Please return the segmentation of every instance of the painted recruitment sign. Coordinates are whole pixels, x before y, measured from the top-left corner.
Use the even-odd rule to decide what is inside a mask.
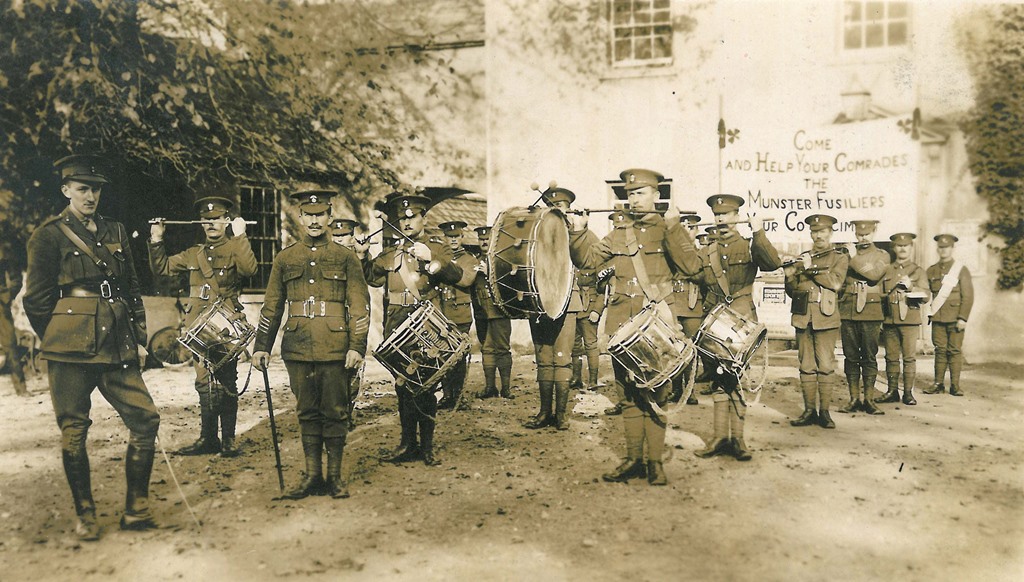
[[[815,127],[741,126],[740,131],[730,130],[728,143],[723,139],[721,166],[723,192],[744,195],[748,199],[744,209],[775,219],[764,226],[772,241],[806,243],[809,239],[803,219],[818,212],[834,216],[840,221],[835,227],[834,242],[853,242],[852,220],[872,219],[881,221],[875,240],[884,240],[896,232],[916,231],[918,180],[919,142],[912,139],[910,119],[887,118],[863,122]]]

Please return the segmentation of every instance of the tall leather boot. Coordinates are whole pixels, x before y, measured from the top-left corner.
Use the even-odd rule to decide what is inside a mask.
[[[951,358],[949,362],[950,378],[950,388],[949,393],[953,396],[963,396],[963,393],[960,389],[960,378],[963,364],[962,355],[958,355]]]
[[[572,359],[572,377],[569,386],[574,389],[583,389],[584,387],[582,381],[583,355],[579,355],[573,354]]]
[[[410,461],[419,457],[420,451],[416,434],[417,420],[416,411],[411,404],[411,397],[405,389],[399,389],[398,398],[398,405],[401,434],[401,438],[399,446],[385,455],[383,461],[393,463],[401,463]]]
[[[554,420],[551,412],[554,388],[553,382],[549,381],[539,381],[540,403],[540,410],[538,414],[524,424],[524,427],[530,429],[539,429],[550,425]]]
[[[154,448],[142,449],[129,443],[126,455],[126,496],[125,511],[120,521],[120,529],[136,531],[157,528],[156,524],[150,510],[148,497],[150,480],[155,452]]]
[[[512,358],[511,354],[503,354],[498,360],[498,372],[501,384],[500,393],[500,397],[506,399],[514,399],[515,397],[511,391],[511,380]]]
[[[834,373],[827,376],[819,376],[817,382],[817,390],[819,411],[818,409],[819,424],[822,428],[829,429],[835,429],[835,424],[830,415],[830,406],[832,398],[832,386],[834,379]]]
[[[713,437],[704,449],[694,452],[695,456],[702,458],[708,458],[719,455],[730,453],[729,423],[730,405],[727,396],[719,394],[714,397],[713,418]]]
[[[884,415],[885,413],[878,408],[875,404],[872,397],[868,395],[871,392],[875,392],[873,388],[869,389],[867,384],[865,384],[864,394],[864,398],[861,405],[861,410],[870,415]],[[871,374],[870,378],[872,383],[870,386],[872,386],[876,376],[875,374]],[[864,377],[869,378],[866,374]]]
[[[312,495],[322,495],[325,491],[325,484],[322,473],[322,454],[324,441],[321,435],[304,435],[301,438],[302,445],[305,458],[306,470],[304,478],[297,487],[285,494],[282,498],[294,500],[302,499]]]
[[[211,394],[202,392],[199,393],[200,407],[201,431],[200,438],[192,444],[175,451],[177,455],[190,456],[215,454],[221,451],[221,443],[217,436],[218,430],[218,412],[213,408]]]
[[[599,352],[596,348],[592,350],[588,350],[587,356],[589,375],[589,390],[596,391],[601,386],[599,378]]]
[[[903,376],[904,384],[904,389],[902,401],[905,405],[911,406],[917,404],[917,402],[913,395],[913,389],[915,385],[916,377],[916,362],[905,363]]]
[[[886,374],[888,387],[888,391],[880,398],[875,400],[876,403],[893,403],[901,401],[898,389],[899,381],[899,369],[898,365],[894,367],[887,363],[886,370]]]
[[[235,442],[235,435],[237,419],[238,404],[238,400],[237,396],[233,397],[229,395],[225,395],[221,401],[220,416],[220,422],[222,434],[221,452],[220,453],[222,457],[237,457],[240,453]]]
[[[495,357],[491,354],[482,354],[482,365],[484,374],[485,388],[477,397],[483,399],[497,397],[499,393],[496,387],[496,379],[497,367]]]
[[[666,428],[652,413],[642,415],[644,436],[647,447],[648,456],[647,467],[647,475],[648,483],[653,486],[662,486],[667,485],[667,476],[663,468],[664,447]]]
[[[817,411],[815,405],[815,398],[817,390],[817,384],[816,375],[808,374],[800,374],[800,381],[801,392],[804,404],[804,411],[798,418],[790,422],[791,426],[799,427],[817,424],[818,420]]]
[[[851,413],[860,410],[862,407],[860,400],[860,378],[857,376],[847,375],[847,382],[849,387],[850,401],[843,407],[837,411],[841,413]]]
[[[324,447],[327,452],[327,468],[326,493],[335,499],[348,498],[349,494],[347,483],[342,479],[341,474],[342,461],[346,438],[344,435],[340,437],[334,437],[324,438]]]
[[[875,389],[878,372],[877,368],[864,368],[862,372],[863,381],[862,385],[863,395],[863,400],[869,402],[876,402],[876,399],[884,396],[881,392]]]
[[[419,420],[422,452],[424,464],[428,466],[433,466],[440,465],[441,461],[436,458],[433,453],[433,442],[435,427],[435,421],[423,414]]]
[[[745,420],[746,408],[744,405],[736,403],[735,410],[730,410],[729,418],[730,430],[732,437],[732,455],[739,461],[748,461],[753,458],[746,446],[744,437],[745,429]]]
[[[567,416],[567,408],[570,386],[568,382],[554,382],[555,396],[555,419],[554,424],[558,430],[569,430],[569,422]]]
[[[936,349],[934,355],[934,382],[932,388],[923,390],[923,394],[932,394],[943,393],[945,390],[944,381],[947,367],[950,369],[951,385],[953,384],[952,363],[948,357],[948,353],[944,351]]]
[[[62,450],[62,457],[65,473],[72,495],[78,520],[75,531],[77,536],[84,541],[97,541],[100,536],[100,530],[96,518],[96,512],[91,490],[90,464],[84,444],[83,436],[83,446],[77,447],[73,450]]]
[[[643,449],[644,429],[642,412],[635,406],[625,406],[622,414],[625,440],[626,444],[626,460],[610,472],[602,475],[602,480],[610,482],[624,482],[630,479],[644,477],[648,474],[643,461]]]
[[[669,397],[669,401],[675,403],[679,402],[682,397],[686,374],[686,370],[685,370],[672,378],[672,389]]]

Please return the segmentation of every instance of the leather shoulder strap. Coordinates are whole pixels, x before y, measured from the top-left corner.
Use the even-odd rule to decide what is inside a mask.
[[[112,270],[109,264],[105,261],[99,258],[90,246],[85,243],[80,237],[63,222],[58,222],[57,225],[60,230],[76,248],[91,260],[104,274],[111,282],[117,282],[117,276]]]
[[[727,297],[731,294],[728,281],[722,268],[721,259],[717,242],[713,242],[709,247],[710,265],[713,273],[723,294]]]

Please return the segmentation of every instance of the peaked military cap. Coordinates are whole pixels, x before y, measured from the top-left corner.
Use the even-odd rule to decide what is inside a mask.
[[[411,217],[417,214],[424,214],[430,204],[431,200],[425,196],[413,195],[403,195],[395,197],[391,201],[390,206],[392,210],[389,214],[397,217],[398,219]]]
[[[911,244],[916,237],[916,235],[912,233],[897,233],[890,236],[890,240],[896,245],[907,245]]]
[[[729,194],[718,194],[708,198],[707,203],[714,214],[721,214],[738,210],[746,201],[740,196]]]
[[[293,193],[290,197],[299,207],[303,212],[311,214],[318,214],[327,211],[330,206],[330,199],[337,194],[329,190],[307,190]]]
[[[223,217],[226,214],[234,207],[234,202],[226,198],[217,196],[209,196],[198,199],[194,204],[194,209],[200,218],[205,219],[215,219]]]
[[[805,218],[804,222],[809,225],[811,231],[830,230],[837,221],[837,219],[831,216],[823,214],[814,214]]]
[[[449,221],[438,225],[438,228],[442,231],[445,236],[459,236],[464,234],[463,230],[468,226],[464,221]]]
[[[694,213],[687,212],[680,215],[680,223],[688,223],[695,224],[700,222],[701,218],[698,214]]]
[[[855,234],[860,235],[872,234],[880,221],[874,220],[855,220],[850,222],[854,223],[855,230]]]
[[[698,243],[702,246],[706,246],[708,243],[710,237],[708,233],[700,233],[695,237]]]
[[[330,224],[332,231],[332,235],[343,236],[353,234],[355,229],[359,222],[355,220],[347,218],[338,218],[332,220]]]
[[[943,233],[936,235],[933,239],[938,243],[938,247],[950,247],[959,240],[955,235]]]
[[[75,180],[83,182],[106,184],[110,182],[103,167],[102,159],[95,155],[83,154],[76,154],[67,156],[56,161],[53,166],[59,173],[62,180]]]
[[[576,195],[571,191],[565,188],[558,187],[546,189],[542,195],[544,201],[548,206],[552,206],[558,202],[566,202],[571,204],[576,200]]]
[[[620,173],[620,179],[624,182],[624,187],[627,192],[633,190],[648,186],[654,187],[656,190],[660,182],[664,180],[664,176],[661,174],[652,170],[635,168],[625,170]]]
[[[488,226],[480,226],[473,229],[479,238],[484,238],[489,237],[493,226],[486,225]]]

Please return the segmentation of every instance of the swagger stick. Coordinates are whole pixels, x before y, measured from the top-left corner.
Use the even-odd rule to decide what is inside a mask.
[[[272,397],[269,382],[268,371],[264,368],[262,371],[264,380],[271,430],[276,462],[276,468],[281,492],[284,493],[284,483],[279,444],[278,442]]]

